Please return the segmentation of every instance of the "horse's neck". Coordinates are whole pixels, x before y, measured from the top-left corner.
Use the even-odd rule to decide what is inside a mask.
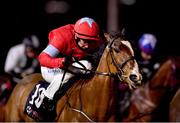
[[[99,62],[99,64],[96,70],[96,71],[103,72],[109,72],[107,60],[108,58],[108,54],[107,49],[105,49],[103,54],[102,54],[101,58]]]
[[[106,86],[108,88],[113,84],[112,80],[114,80],[110,78],[113,78],[108,75],[103,75],[104,72],[105,74],[109,73],[110,75],[109,61],[108,52],[106,48],[104,52],[105,53],[103,53],[101,58],[99,62],[99,64],[96,70],[96,72],[98,72],[102,73],[102,75],[97,74],[94,78],[94,82],[93,80],[94,83],[97,79],[98,83],[97,81],[98,85],[102,84],[100,85],[104,87]]]
[[[159,87],[165,87],[169,86],[169,81],[170,83],[169,78],[170,80],[172,73],[171,75],[172,69],[172,62],[171,60],[167,60],[167,61],[163,63],[159,70],[158,70],[154,76],[150,81],[150,85],[154,87],[158,86]]]

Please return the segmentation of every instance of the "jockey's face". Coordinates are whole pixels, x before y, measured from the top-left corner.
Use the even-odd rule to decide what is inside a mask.
[[[150,60],[152,57],[153,56],[142,51],[141,54],[142,58],[145,60]]]
[[[36,51],[32,48],[28,47],[26,47],[26,51],[25,51],[27,56],[30,58],[35,58],[37,54],[36,55]]]
[[[84,50],[89,50],[93,49],[93,48],[95,45],[95,41],[84,39],[80,39],[78,42],[79,47],[80,47]]]

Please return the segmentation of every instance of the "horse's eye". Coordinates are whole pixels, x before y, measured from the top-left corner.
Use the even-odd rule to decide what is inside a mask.
[[[120,49],[116,47],[115,49],[114,47],[115,52],[118,53],[120,52]]]

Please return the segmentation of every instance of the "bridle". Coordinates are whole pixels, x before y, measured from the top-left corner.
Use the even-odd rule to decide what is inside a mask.
[[[123,75],[124,77],[125,75],[124,71],[123,69],[126,64],[130,61],[135,59],[134,56],[132,56],[125,60],[123,63],[119,64],[118,64],[117,60],[113,54],[112,46],[113,42],[119,37],[115,37],[117,38],[113,38],[108,45],[109,49],[109,53],[112,60],[113,65],[116,67],[117,71],[117,72],[114,73],[110,72],[102,72],[90,70],[86,69],[86,68],[82,63],[77,60],[74,62],[76,62],[82,66],[84,68],[81,68],[73,66],[74,67],[78,69],[85,70],[87,72],[91,72],[98,75],[101,75],[113,77],[118,77],[118,78],[120,81],[121,83],[124,79]],[[94,122],[89,116],[84,113],[82,109],[82,104],[80,108],[81,109],[76,109],[71,106],[69,102],[68,103],[69,107],[74,111],[75,111],[81,114],[85,117],[91,122]]]
[[[119,64],[118,64],[117,60],[113,54],[112,46],[113,42],[119,37],[115,36],[117,37],[111,39],[110,43],[108,45],[109,49],[109,53],[111,57],[112,61],[112,62],[116,68],[117,70],[118,71],[114,73],[110,72],[103,72],[90,70],[86,69],[86,67],[84,65],[77,61],[75,61],[83,67],[84,68],[75,67],[75,68],[84,70],[88,72],[88,71],[98,75],[101,75],[113,77],[119,77],[117,78],[121,81],[125,80],[124,79],[123,75],[124,77],[125,75],[124,71],[123,69],[126,64],[130,61],[135,59],[134,56],[132,56],[125,60],[123,63]]]
[[[123,62],[124,63],[118,64],[118,63],[116,59],[113,54],[112,48],[111,46],[109,51],[112,61],[112,62],[116,68],[117,70],[118,71],[114,74],[120,79],[118,80],[123,81],[124,80],[123,76],[125,75],[124,72],[124,70],[123,69],[126,64],[130,61],[136,59],[132,56],[130,57]],[[112,40],[112,41],[113,42],[115,39]]]
[[[108,72],[109,73],[101,72],[97,73],[99,74],[111,76],[115,76],[118,77],[120,81],[123,81],[125,79],[123,77],[125,74],[123,69],[126,64],[130,61],[135,59],[134,56],[132,56],[125,60],[123,63],[119,64],[117,61],[117,60],[113,54],[112,46],[113,42],[119,37],[115,36],[117,37],[111,39],[110,43],[108,45],[109,49],[109,53],[111,57],[112,61],[112,62],[116,68],[117,70],[118,71],[114,73]]]

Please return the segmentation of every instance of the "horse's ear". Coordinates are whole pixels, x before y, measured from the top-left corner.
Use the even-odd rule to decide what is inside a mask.
[[[106,33],[104,33],[104,37],[105,37],[107,42],[110,42],[111,38],[110,39],[110,34]]]
[[[124,36],[125,36],[125,29],[124,27],[121,31],[121,35]]]

